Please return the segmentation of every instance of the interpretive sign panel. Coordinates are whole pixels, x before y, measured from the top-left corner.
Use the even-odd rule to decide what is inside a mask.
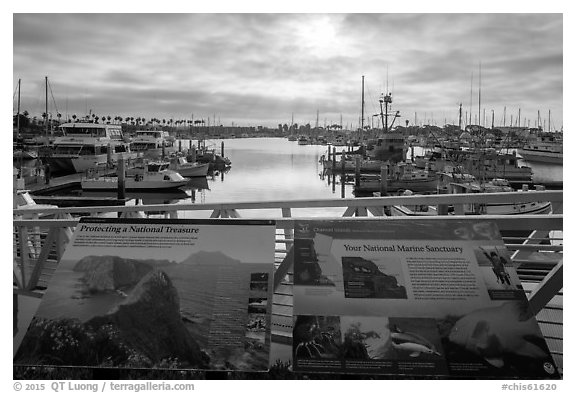
[[[268,369],[270,345],[270,308],[274,266],[275,222],[266,220],[194,220],[85,218],[81,219],[14,359],[15,364],[39,364],[85,366],[177,368],[189,369],[262,371]]]
[[[489,221],[473,222],[448,220],[317,220],[300,220],[295,222],[294,261],[294,308],[293,351],[294,371],[363,373],[417,376],[555,378],[559,375],[538,325],[528,305],[526,297],[496,225]]]

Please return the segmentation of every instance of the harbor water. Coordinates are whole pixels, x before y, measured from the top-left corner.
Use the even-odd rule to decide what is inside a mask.
[[[328,145],[302,145],[284,138],[239,138],[223,140],[219,139],[205,141],[207,147],[219,154],[224,143],[224,155],[230,159],[233,165],[225,170],[216,170],[205,178],[195,178],[180,190],[142,193],[127,193],[128,204],[185,204],[292,201],[302,200],[350,198],[354,197],[354,180],[350,176],[343,186],[340,175],[333,177],[323,173],[321,157],[328,157]],[[562,165],[550,165],[539,163],[530,163],[520,160],[518,164],[529,166],[533,169],[534,183],[550,181],[562,181],[563,171]],[[342,208],[293,209],[292,217],[339,216],[344,212]],[[87,192],[76,188],[58,193],[77,196],[105,196],[113,198],[117,195],[113,192]],[[279,213],[278,209],[269,211],[260,210],[246,210],[241,212],[241,217],[278,217]],[[209,211],[184,212],[181,218],[206,218],[210,215]],[[178,144],[185,150],[190,144],[198,146],[198,140],[180,140]],[[414,147],[414,155],[424,154],[423,148]],[[35,162],[30,160],[25,166],[34,168]],[[345,151],[346,147],[342,146],[336,148],[338,152]],[[410,151],[407,158],[410,159]]]

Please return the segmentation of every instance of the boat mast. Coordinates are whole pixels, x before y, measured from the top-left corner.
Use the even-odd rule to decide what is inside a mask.
[[[480,122],[481,116],[480,118],[481,110],[481,62],[479,62],[479,82],[478,103],[478,120],[479,126],[481,121]]]
[[[473,92],[473,71],[471,74],[470,100],[470,112],[469,110],[470,116],[468,124],[471,125],[472,125],[472,110]]]
[[[21,83],[21,79],[19,79],[18,82],[18,91],[17,110],[17,136],[20,137],[20,99]]]
[[[362,135],[364,128],[364,108],[365,110],[364,104],[365,106],[364,97],[364,76],[362,76],[362,87],[361,106],[361,129],[359,135],[359,139],[361,143],[362,139]]]
[[[45,118],[46,138],[45,142],[47,146],[49,145],[48,138],[49,131],[48,124],[48,78],[49,77],[45,76]]]

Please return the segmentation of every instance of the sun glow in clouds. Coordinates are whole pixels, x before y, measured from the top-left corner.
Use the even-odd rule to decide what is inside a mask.
[[[335,55],[342,50],[339,40],[337,37],[337,31],[330,17],[326,16],[321,18],[315,18],[311,20],[304,21],[298,30],[298,35],[301,41],[301,46],[310,50],[313,55],[320,57]]]

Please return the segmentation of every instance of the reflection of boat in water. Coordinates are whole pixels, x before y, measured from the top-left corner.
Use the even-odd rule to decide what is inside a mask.
[[[196,177],[188,180],[188,182],[182,187],[181,188],[185,190],[193,189],[198,190],[210,190],[209,186],[208,181],[206,177]]]
[[[129,191],[125,193],[126,199],[141,200],[145,204],[153,204],[172,203],[170,202],[189,198],[189,195],[183,189],[169,189],[156,192],[152,191]],[[96,191],[84,190],[82,192],[82,196],[89,197],[106,197],[117,198],[117,191]]]

